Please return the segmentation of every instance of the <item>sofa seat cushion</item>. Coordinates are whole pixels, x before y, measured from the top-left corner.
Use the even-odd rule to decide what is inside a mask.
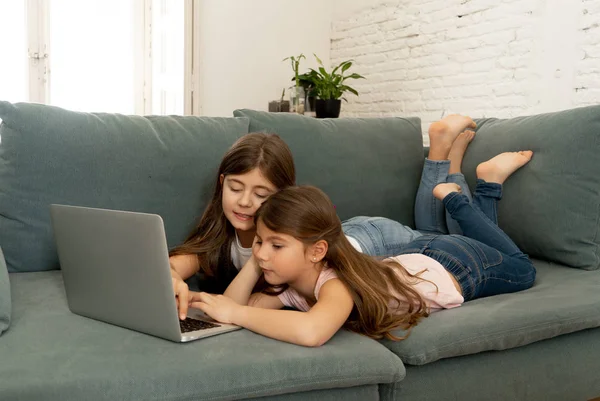
[[[569,333],[600,326],[600,271],[585,271],[534,260],[537,271],[536,284],[530,289],[522,292],[483,298],[468,302],[457,308],[434,313],[415,327],[408,339],[399,342],[381,341],[402,359],[404,363],[412,365],[422,365],[444,358],[473,354],[484,351],[508,349]]]
[[[49,204],[56,203],[161,214],[164,221],[169,247],[176,246],[184,240],[195,225],[214,189],[218,166],[225,151],[241,136],[248,132],[248,120],[244,118],[220,118],[181,116],[130,116],[102,113],[81,113],[38,104],[0,102],[0,231],[0,245],[3,249],[9,272],[58,269],[59,265],[50,224]]]
[[[86,399],[111,400],[146,400],[239,399],[297,392],[398,382],[404,377],[405,369],[400,359],[378,342],[357,334],[342,331],[322,348],[306,348],[269,339],[246,330],[240,330],[183,344],[175,343],[76,315],[68,310],[61,273],[57,271],[10,274],[13,293],[14,312],[11,327],[0,339],[0,354],[6,363],[0,364],[0,399],[43,400],[82,400]]]
[[[294,156],[297,174],[297,183],[314,185],[326,192],[336,206],[336,211],[342,220],[361,215],[388,217],[414,227],[414,204],[423,166],[423,148],[420,119],[415,117],[317,119],[290,113],[270,113],[243,109],[234,111],[234,116],[250,118],[249,130],[278,133],[289,146]]]

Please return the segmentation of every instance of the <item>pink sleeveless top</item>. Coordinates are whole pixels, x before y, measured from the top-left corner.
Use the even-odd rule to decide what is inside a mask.
[[[413,288],[422,296],[430,310],[430,312],[457,307],[464,303],[464,298],[456,288],[446,269],[437,261],[427,256],[420,254],[406,254],[388,258],[398,262],[410,273],[422,279],[413,284]],[[306,299],[292,288],[289,288],[278,296],[284,305],[302,311],[309,311],[310,307]],[[328,281],[338,277],[332,268],[327,268],[322,270],[318,278],[314,291],[314,297],[318,300],[321,287]]]

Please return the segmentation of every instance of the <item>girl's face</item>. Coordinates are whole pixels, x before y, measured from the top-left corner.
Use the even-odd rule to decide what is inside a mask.
[[[264,176],[258,168],[256,168],[244,174],[236,175],[219,176],[222,187],[222,205],[224,214],[229,221],[238,232],[254,232],[255,228],[254,221],[254,214],[263,202],[271,195],[277,191],[276,187]]]
[[[305,247],[303,243],[292,236],[285,234],[275,232],[269,229],[260,221],[257,223],[257,230],[255,240],[253,247],[253,254],[264,274],[265,280],[272,285],[288,284],[293,287],[309,271],[315,269],[315,264],[310,259],[310,250]]]

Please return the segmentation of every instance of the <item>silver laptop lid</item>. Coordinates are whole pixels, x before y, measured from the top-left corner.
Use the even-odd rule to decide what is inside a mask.
[[[181,341],[181,334],[170,274],[167,243],[162,219],[159,215],[60,205],[50,205],[51,218],[69,306],[71,312],[174,341]]]

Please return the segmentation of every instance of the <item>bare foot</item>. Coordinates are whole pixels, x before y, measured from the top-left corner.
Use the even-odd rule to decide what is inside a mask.
[[[429,159],[434,160],[446,160],[453,144],[458,135],[467,128],[476,128],[475,122],[469,117],[456,114],[445,116],[442,120],[434,122],[430,125],[429,132],[430,144]]]
[[[436,185],[433,190],[433,194],[437,199],[442,200],[449,194],[455,192],[461,192],[461,188],[458,184],[454,183],[443,183]]]
[[[475,132],[471,130],[465,130],[458,135],[456,139],[452,145],[449,153],[448,158],[450,162],[449,174],[461,173],[461,167],[464,154],[468,146],[475,136]]]
[[[502,184],[510,175],[530,161],[533,155],[533,151],[527,150],[528,151],[509,152],[502,153],[485,162],[478,165],[476,169],[477,178],[490,182]]]

